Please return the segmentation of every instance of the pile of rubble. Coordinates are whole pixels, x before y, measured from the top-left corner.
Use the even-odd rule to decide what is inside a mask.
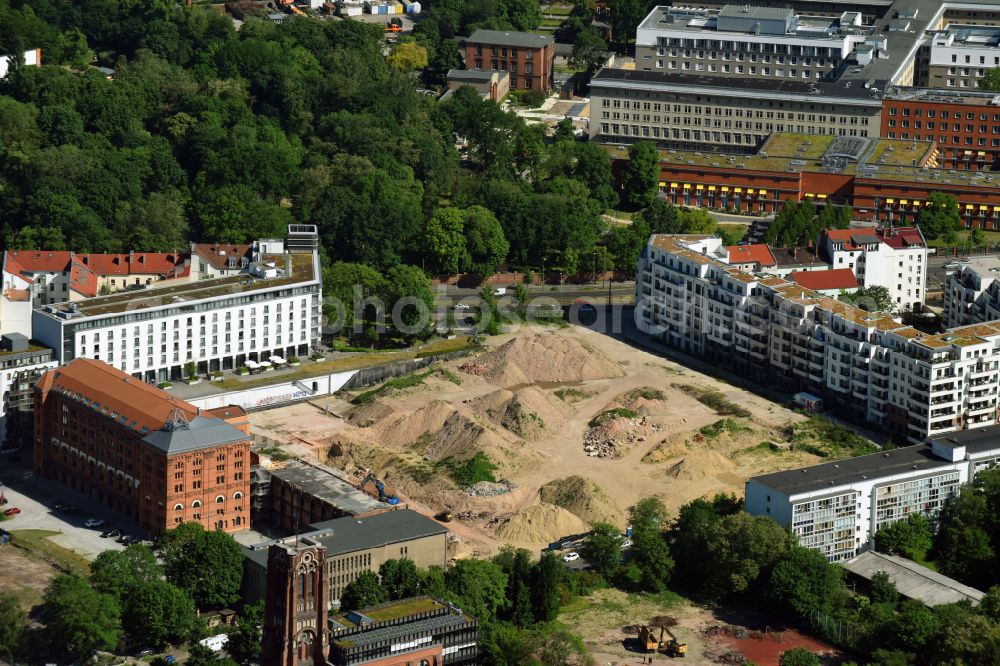
[[[491,497],[506,494],[517,487],[513,482],[506,480],[502,480],[498,482],[481,481],[462,489],[466,494],[476,497]]]
[[[607,420],[589,429],[585,434],[583,444],[584,450],[589,456],[616,459],[621,457],[637,443],[645,442],[648,436],[661,430],[659,425],[649,423],[645,417],[627,418],[622,417]]]

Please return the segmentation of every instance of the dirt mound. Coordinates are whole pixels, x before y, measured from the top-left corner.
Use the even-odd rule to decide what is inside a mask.
[[[388,405],[380,401],[376,400],[368,403],[351,407],[344,415],[344,421],[362,428],[368,427],[385,418],[394,414],[394,410]]]
[[[540,487],[540,498],[543,503],[547,503],[567,509],[589,525],[595,522],[607,522],[618,523],[621,517],[621,512],[603,490],[594,482],[579,476],[573,476],[554,480]]]
[[[591,349],[577,340],[553,333],[528,335],[516,337],[498,348],[460,365],[459,369],[467,373],[480,376],[497,385],[504,387],[542,382],[567,382],[586,381],[624,376],[621,367],[601,353]]]
[[[427,442],[426,458],[437,460],[450,457],[465,461],[480,451],[488,452],[505,449],[507,445],[500,436],[457,411],[453,411],[436,432],[431,432]]]
[[[628,392],[618,397],[615,402],[618,405],[644,415],[648,415],[660,409],[665,399],[665,394],[660,390],[646,386]]]
[[[584,532],[589,528],[581,519],[566,509],[550,504],[538,504],[514,516],[508,521],[497,528],[496,535],[501,541],[514,544],[546,544],[556,540],[563,536]]]
[[[418,409],[406,412],[393,412],[370,426],[382,444],[395,447],[408,445],[418,441],[427,432],[435,433],[441,430],[449,418],[456,415],[456,408],[449,403],[441,400],[435,400]]]
[[[672,465],[667,471],[667,475],[676,479],[692,481],[715,476],[722,473],[727,472],[735,467],[734,463],[716,451],[702,451],[695,454],[691,454]]]
[[[526,439],[536,439],[547,433],[553,432],[561,426],[565,416],[564,407],[558,404],[546,393],[534,386],[529,386],[514,392],[501,389],[485,395],[469,403],[478,414],[485,414],[487,418],[517,435]]]
[[[621,457],[637,443],[645,442],[651,436],[661,431],[660,426],[649,422],[645,416],[616,416],[611,412],[604,412],[585,433],[583,445],[586,453],[593,457],[609,458],[616,459]]]

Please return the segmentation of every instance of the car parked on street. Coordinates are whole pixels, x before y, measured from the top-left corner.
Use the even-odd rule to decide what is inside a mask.
[[[21,513],[21,508],[13,507],[8,509],[3,512],[5,516],[13,516]]]
[[[563,555],[563,562],[572,562],[580,559],[580,555],[576,552],[571,552]]]
[[[111,528],[101,533],[101,538],[109,538],[114,537],[116,538],[122,536],[122,531],[118,528]]]
[[[84,524],[85,527],[90,528],[99,527],[105,524],[105,520],[97,518],[90,518],[85,521]]]

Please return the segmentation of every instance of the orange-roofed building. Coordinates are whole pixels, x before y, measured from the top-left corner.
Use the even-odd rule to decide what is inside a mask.
[[[807,289],[831,296],[837,296],[842,290],[851,293],[856,292],[859,286],[852,269],[832,269],[823,271],[800,271],[792,272],[789,276],[796,284]]]
[[[729,264],[736,266],[741,270],[757,272],[766,269],[775,267],[777,263],[771,249],[765,244],[749,244],[728,247]]]
[[[183,522],[196,521],[208,529],[237,531],[249,528],[249,500],[250,434],[245,410],[234,405],[207,412],[99,361],[81,358],[45,373],[35,386],[34,473],[57,481],[138,522],[143,531],[154,537]]]

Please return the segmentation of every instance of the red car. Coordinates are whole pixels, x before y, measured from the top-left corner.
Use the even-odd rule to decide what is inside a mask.
[[[20,509],[16,507],[12,508],[11,508],[4,511],[4,515],[7,516],[12,516],[21,513]]]

